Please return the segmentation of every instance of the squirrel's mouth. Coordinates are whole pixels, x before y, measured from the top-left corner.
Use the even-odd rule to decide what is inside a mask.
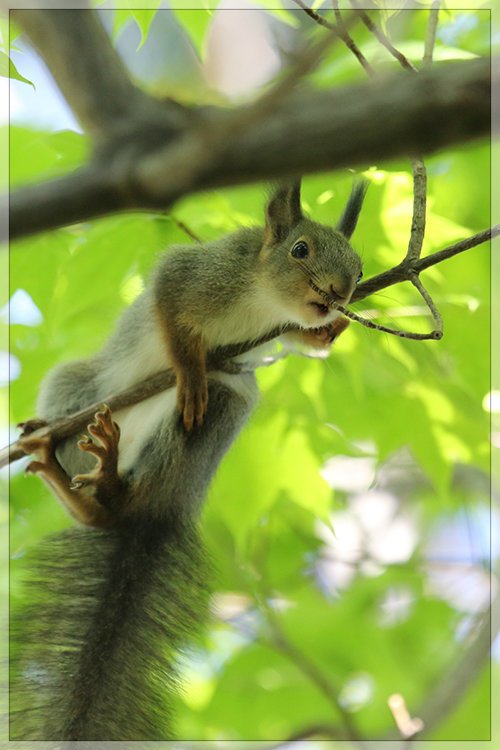
[[[308,306],[312,308],[320,317],[325,317],[329,314],[330,310],[329,306],[321,302],[314,301],[308,303]]]

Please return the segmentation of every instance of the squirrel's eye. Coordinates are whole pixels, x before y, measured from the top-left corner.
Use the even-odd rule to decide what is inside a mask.
[[[363,277],[363,273],[361,270],[357,279],[357,282],[355,283],[359,283]]]
[[[291,248],[291,254],[294,258],[301,259],[308,257],[309,253],[309,247],[305,241],[299,241]]]

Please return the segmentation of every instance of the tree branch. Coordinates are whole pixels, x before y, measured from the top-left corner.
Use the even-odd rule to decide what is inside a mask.
[[[490,229],[484,230],[466,239],[462,240],[435,253],[407,264],[403,262],[389,270],[377,275],[358,285],[351,300],[351,304],[392,285],[409,279],[409,274],[412,270],[419,273],[428,268],[469,249],[500,235],[500,225],[496,225]]]
[[[398,50],[394,47],[386,35],[382,31],[370,18],[367,14],[359,5],[358,0],[350,0],[351,4],[356,10],[359,16],[365,25],[377,38],[384,47],[389,51],[391,55],[395,57],[405,69],[413,72],[417,72],[417,70],[413,64]]]
[[[357,58],[361,65],[370,76],[375,76],[375,71],[365,57],[348,32],[339,9],[338,0],[332,0],[332,3],[336,20],[339,36],[345,44]]]
[[[260,596],[260,606],[264,610],[269,630],[269,644],[285,656],[308,678],[323,695],[341,719],[346,738],[362,746],[362,738],[358,730],[353,716],[343,708],[339,699],[340,690],[332,680],[331,675],[327,675],[294,644],[288,638],[283,631],[275,613],[269,605],[266,596]]]
[[[441,66],[411,77],[401,74],[379,81],[331,91],[304,91],[289,97],[263,120],[241,129],[242,108],[232,112],[210,107],[191,114],[193,124],[172,142],[170,138],[149,138],[149,152],[116,142],[113,158],[97,161],[66,177],[14,191],[10,198],[10,229],[13,238],[118,211],[130,209],[155,210],[168,207],[183,194],[211,188],[331,169],[406,155],[433,152],[442,147],[488,134],[490,129],[490,64],[488,60],[467,60]],[[238,121],[237,134],[232,138],[232,123]]]
[[[96,412],[105,403],[115,412],[151,397],[175,385],[175,374],[171,368],[159,372],[133,385],[127,389],[118,393],[108,395],[99,401],[82,410],[55,421],[31,433],[30,437],[43,437],[49,434],[56,443],[65,438],[85,428]],[[240,356],[261,345],[296,327],[292,326],[284,326],[273,330],[256,341],[251,341],[219,347],[209,353],[207,359],[207,371],[217,370],[235,374],[246,371],[246,366],[229,361],[235,357]],[[0,468],[26,456],[18,440],[0,451]]]
[[[428,736],[436,726],[440,725],[448,714],[457,707],[484,667],[491,649],[491,643],[500,630],[500,619],[498,615],[499,599],[497,595],[490,608],[482,615],[474,632],[469,635],[468,642],[462,650],[460,661],[456,663],[453,659],[449,667],[432,688],[420,707],[415,708],[413,713],[421,719],[423,724],[423,729],[418,735],[419,741],[424,736]],[[386,742],[400,739],[400,732],[395,730],[378,739]]]
[[[440,6],[441,6],[441,0],[433,0],[430,12],[429,19],[426,30],[426,34],[424,48],[424,54],[421,67],[422,68],[429,66],[432,62],[436,36]]]
[[[417,273],[415,272],[410,273],[410,280],[417,289],[426,303],[433,317],[435,328],[430,338],[437,339],[441,339],[443,334],[443,319],[431,297],[423,285]]]
[[[165,139],[172,138],[186,123],[187,115],[179,105],[155,99],[132,83],[125,65],[112,45],[96,12],[89,9],[61,9],[53,10],[32,8],[28,10],[12,10],[12,17],[24,30],[48,67],[58,87],[83,127],[98,144],[103,142],[125,137],[133,131],[138,133],[141,126],[152,127],[155,123],[160,126]]]
[[[374,70],[370,65],[347,31],[347,26],[344,22],[340,13],[337,0],[333,0],[333,4],[336,20],[335,24],[328,21],[306,5],[302,0],[293,0],[310,18],[318,24],[331,31],[336,36],[341,39],[344,43],[358,59],[360,63],[370,75],[374,74]]]
[[[426,208],[427,180],[425,164],[421,158],[413,158],[411,161],[412,168],[414,189],[413,208],[411,231],[408,250],[404,260],[408,261],[419,259],[421,252],[425,233],[426,217]]]

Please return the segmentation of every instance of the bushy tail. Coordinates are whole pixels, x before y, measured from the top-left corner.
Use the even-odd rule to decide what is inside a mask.
[[[177,678],[175,666],[177,652],[197,634],[207,615],[207,561],[196,527],[184,519],[171,518],[168,523],[135,520],[113,532],[76,528],[45,540],[39,551],[28,582],[30,603],[19,612],[14,612],[11,625],[11,706],[10,739],[20,740],[67,741],[106,741],[166,740],[172,737],[168,699],[176,689]]]

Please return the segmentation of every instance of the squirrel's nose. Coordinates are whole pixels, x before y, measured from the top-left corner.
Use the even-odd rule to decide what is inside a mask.
[[[329,292],[334,300],[340,304],[344,304],[348,303],[352,295],[353,288],[351,283],[346,279],[339,279],[334,282],[336,283],[331,283]]]

